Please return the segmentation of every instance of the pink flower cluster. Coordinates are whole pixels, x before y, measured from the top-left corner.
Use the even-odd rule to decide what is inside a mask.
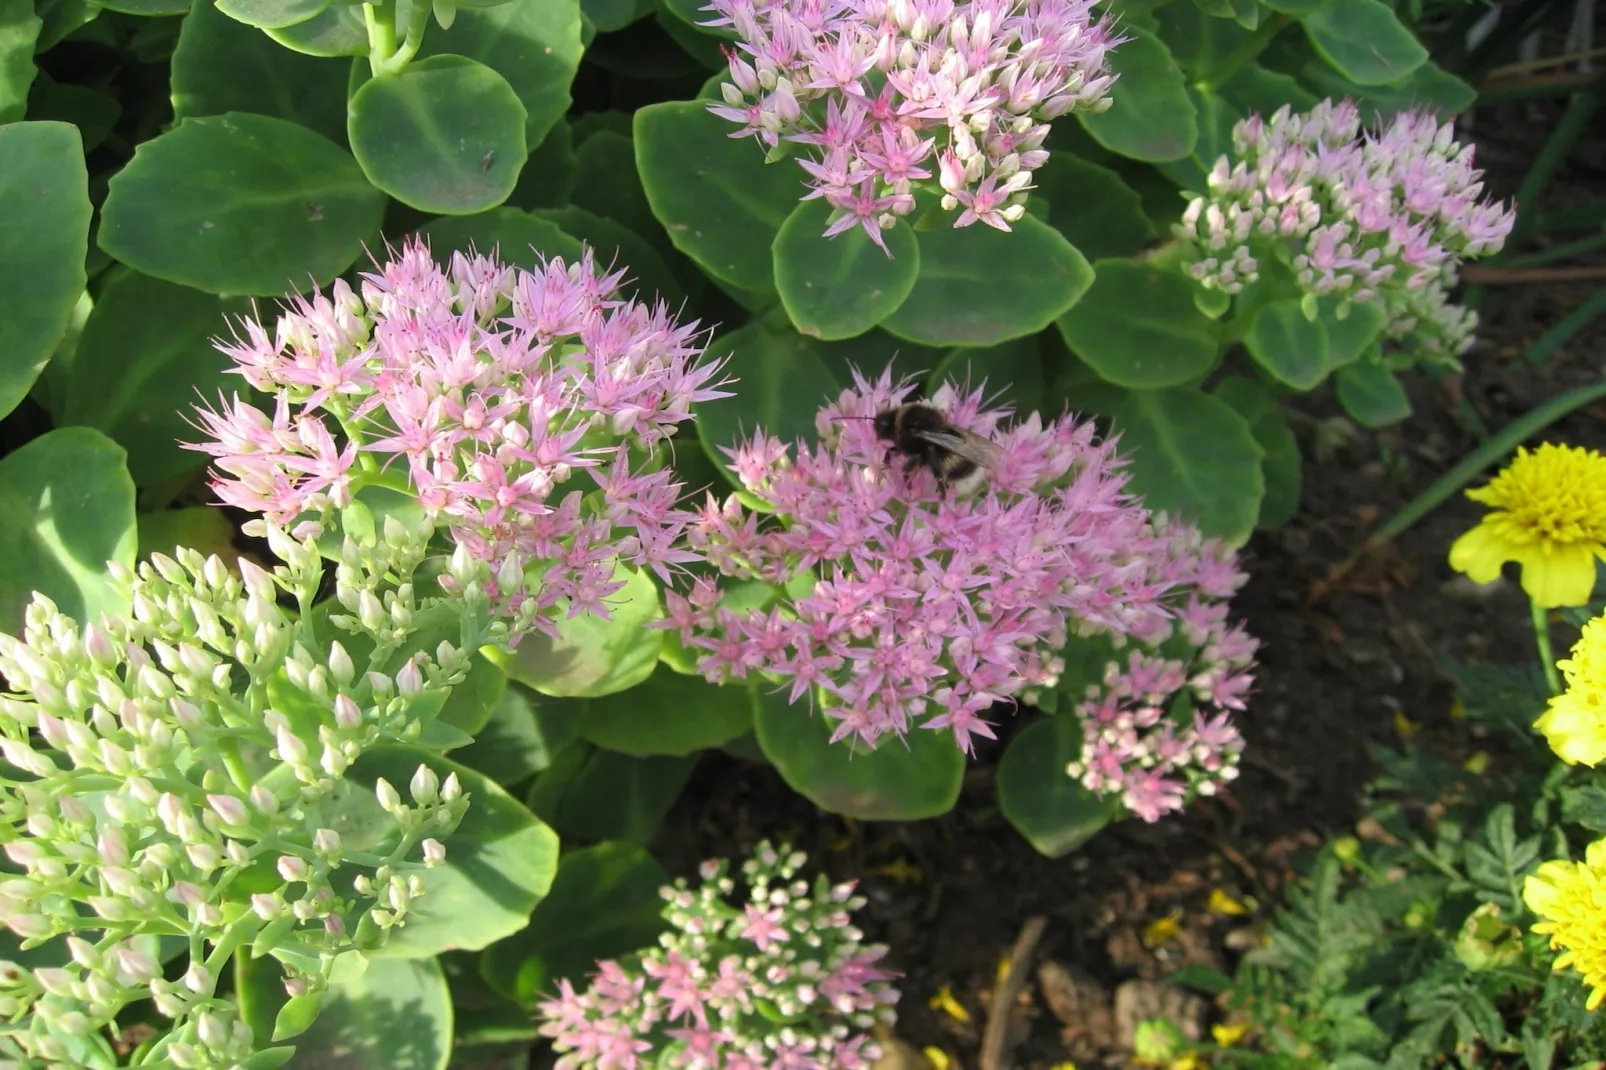
[[[1460,260],[1497,253],[1513,226],[1515,209],[1482,198],[1481,172],[1473,167],[1474,147],[1456,142],[1452,123],[1440,125],[1429,113],[1402,112],[1381,133],[1363,132],[1357,106],[1328,100],[1302,115],[1285,106],[1267,120],[1257,115],[1236,124],[1233,134],[1235,163],[1222,155],[1209,175],[1206,195],[1192,197],[1176,232],[1196,246],[1198,256],[1190,270],[1205,285],[1236,293],[1259,277],[1259,265],[1269,254],[1285,259],[1306,294],[1334,294],[1355,302],[1380,301],[1385,311],[1385,338],[1453,360],[1470,345],[1476,316],[1447,300]]]
[[[1070,111],[1105,111],[1115,77],[1107,72],[1106,53],[1121,40],[1112,36],[1108,21],[1095,19],[1091,0],[710,0],[711,25],[732,27],[740,39],[739,51],[729,54],[731,78],[713,112],[744,126],[734,137],[754,136],[774,152],[783,140],[810,147],[813,158],[801,161],[813,190],[805,199],[823,197],[835,212],[827,237],[859,225],[884,250],[881,232],[915,209],[914,190],[937,172],[944,210],[963,209],[954,226],[983,222],[1005,232],[1022,214],[1032,172],[1046,161],[1049,121]]]
[[[681,488],[651,452],[689,416],[692,403],[720,397],[717,365],[698,363],[697,327],[676,324],[664,304],[652,307],[616,296],[623,274],[598,270],[589,251],[573,266],[556,257],[527,272],[485,256],[454,255],[445,269],[416,241],[362,279],[360,296],[340,279],[328,296],[292,299],[271,329],[254,319],[243,322],[244,337],[219,346],[250,385],[273,396],[271,414],[236,397],[198,415],[209,440],[192,446],[216,457],[214,488],[222,501],[282,524],[349,504],[364,485],[402,490],[451,532],[458,545],[510,576],[530,564],[543,569],[526,596],[536,600],[541,627],[555,609],[606,615],[604,600],[621,585],[614,580],[615,561],[651,568],[667,580],[670,568],[695,559],[681,537],[691,515],[675,508]],[[570,481],[581,469],[590,475],[590,491]]]
[[[762,842],[742,868],[748,901],[741,909],[725,901],[737,888],[723,860],[705,863],[699,873],[705,883],[695,892],[682,880],[662,890],[671,931],[633,960],[600,962],[587,990],[578,993],[567,979],[559,981],[557,997],[539,1005],[540,1029],[560,1053],[557,1070],[629,1070],[657,1066],[715,1070],[868,1070],[882,1054],[867,1032],[881,1022],[890,1023],[898,993],[886,984],[894,976],[877,965],[887,949],[865,945],[850,916],[865,903],[850,883],[833,886],[821,875],[813,888],[796,876],[806,857]]]
[[[717,583],[701,577],[686,594],[668,593],[666,626],[676,628],[702,674],[716,683],[756,675],[789,683],[792,702],[817,691],[838,739],[852,736],[871,744],[915,726],[948,730],[967,753],[975,736],[994,737],[985,715],[995,704],[1053,688],[1064,666],[1061,651],[1072,637],[1102,636],[1154,646],[1181,634],[1193,645],[1220,648],[1195,671],[1157,677],[1174,691],[1190,686],[1203,706],[1242,709],[1253,642],[1225,625],[1226,601],[1241,583],[1231,551],[1187,526],[1156,517],[1128,492],[1113,441],[1096,441],[1093,425],[1064,418],[1045,423],[1036,414],[1006,429],[1002,411],[984,409],[982,394],[943,387],[930,400],[952,424],[989,440],[998,453],[979,494],[941,493],[931,472],[906,467],[875,434],[872,416],[907,399],[912,388],[885,375],[873,383],[862,378],[818,414],[819,445],[788,446],[760,433],[730,453],[737,477],[773,514],[750,511],[734,496],[721,503],[710,498],[687,537],[726,574],[785,587],[767,608],[731,608]],[[1109,699],[1126,732],[1098,753],[1099,791],[1126,790],[1107,753],[1138,774],[1153,771],[1186,784],[1230,766],[1237,740],[1224,713],[1180,732],[1146,719],[1150,686],[1126,693],[1112,685]],[[1186,739],[1208,749],[1213,766],[1186,772],[1171,739]],[[1167,732],[1164,764],[1149,759],[1149,734]]]

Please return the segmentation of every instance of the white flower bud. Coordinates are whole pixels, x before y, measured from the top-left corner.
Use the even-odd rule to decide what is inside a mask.
[[[249,796],[252,804],[263,814],[269,816],[276,815],[279,811],[279,802],[277,796],[263,784],[259,783],[252,787]]]
[[[388,813],[396,815],[401,811],[402,803],[398,792],[384,777],[377,779],[374,789],[376,798],[380,806]]]
[[[309,758],[309,753],[305,744],[285,727],[281,726],[276,734],[276,750],[270,755],[294,766],[307,765]]]
[[[215,987],[216,982],[211,972],[203,965],[198,962],[189,967],[183,978],[184,985],[194,994],[204,996],[210,996]]]
[[[336,724],[339,728],[350,731],[361,727],[363,719],[362,711],[351,697],[345,693],[341,693],[334,698],[333,709]]]
[[[439,841],[432,838],[425,838],[421,844],[424,861],[427,866],[434,867],[443,863],[446,855],[445,846]]]
[[[310,874],[310,868],[306,860],[298,856],[284,855],[277,860],[277,870],[282,879],[288,882],[305,882]]]
[[[192,865],[201,870],[208,871],[215,869],[221,864],[222,860],[221,854],[215,846],[204,841],[186,844],[185,853]]]
[[[416,656],[407,661],[396,674],[396,684],[398,692],[403,698],[411,699],[415,697],[423,690],[423,679]]]
[[[337,860],[342,851],[342,844],[340,836],[337,831],[329,828],[320,828],[314,834],[313,840],[314,848],[320,857],[326,860]]]
[[[438,797],[440,785],[438,775],[426,765],[420,764],[409,782],[410,793],[417,804],[427,806],[433,803]]]
[[[243,801],[233,796],[214,794],[207,794],[207,800],[209,805],[226,826],[247,826],[250,822],[249,812]]]
[[[116,952],[114,959],[118,981],[125,986],[143,984],[160,975],[160,966],[152,956],[131,947],[124,947]]]
[[[275,896],[267,893],[256,893],[251,896],[251,909],[264,921],[272,921],[279,917],[282,912],[282,905]]]
[[[462,790],[457,776],[454,772],[449,774],[442,786],[440,794],[442,800],[446,802],[453,802],[462,797]]]

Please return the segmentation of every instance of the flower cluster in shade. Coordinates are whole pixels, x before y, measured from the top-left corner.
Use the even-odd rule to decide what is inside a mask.
[[[615,562],[651,568],[662,577],[691,559],[680,538],[689,515],[675,507],[681,490],[656,450],[699,402],[719,398],[717,365],[701,363],[696,327],[676,324],[666,307],[618,296],[624,273],[599,271],[589,250],[572,266],[555,257],[527,271],[489,257],[454,253],[445,268],[416,240],[362,279],[359,293],[338,280],[329,295],[294,299],[271,327],[248,319],[243,337],[221,347],[248,383],[273,397],[269,412],[238,398],[200,416],[208,440],[194,446],[216,458],[215,490],[222,501],[282,523],[349,503],[360,486],[375,484],[408,494],[474,556],[493,563],[512,588],[492,587],[497,610],[543,629],[559,614],[606,613],[606,599],[620,587]]]
[[[128,611],[107,613],[83,627],[39,594],[27,609],[22,638],[0,635],[0,669],[13,690],[0,700],[0,755],[22,776],[0,776],[0,837],[12,869],[0,882],[0,921],[28,946],[54,945],[63,964],[32,970],[0,965],[0,1032],[29,1057],[60,1068],[95,1064],[96,1037],[131,1002],[147,999],[174,1024],[164,1055],[182,1068],[236,1067],[252,1050],[251,1034],[217,986],[234,948],[245,945],[284,957],[289,995],[318,992],[343,953],[381,947],[426,891],[420,872],[445,861],[445,844],[469,805],[458,779],[418,764],[401,791],[382,777],[362,782],[383,815],[360,799],[365,821],[376,819],[360,850],[347,847],[338,828],[355,794],[345,772],[377,745],[417,740],[445,691],[467,676],[470,651],[447,644],[403,658],[398,651],[440,600],[417,600],[410,578],[424,559],[433,526],[404,531],[393,519],[385,538],[363,548],[348,542],[335,586],[336,612],[322,619],[323,643],[313,637],[311,618],[280,607],[281,594],[311,600],[325,568],[311,537],[297,541],[270,523],[262,527],[284,564],[269,572],[242,558],[235,575],[220,558],[186,550],[111,572]],[[193,957],[177,979],[154,958],[156,935],[188,937]],[[462,583],[485,582],[485,566],[469,562]]]
[[[1486,485],[1466,491],[1469,498],[1492,507],[1479,523],[1452,543],[1448,562],[1480,585],[1495,581],[1507,561],[1520,563],[1522,587],[1536,605],[1546,608],[1587,604],[1596,582],[1596,559],[1606,559],[1606,456],[1589,449],[1543,442],[1534,452],[1519,446],[1516,457]]]
[[[1401,348],[1452,361],[1470,346],[1477,319],[1471,311],[1447,300],[1460,261],[1497,253],[1513,226],[1514,209],[1482,197],[1481,172],[1473,168],[1473,147],[1456,142],[1452,125],[1423,112],[1402,112],[1379,132],[1364,131],[1356,104],[1328,100],[1302,115],[1285,106],[1268,119],[1254,114],[1233,127],[1233,155],[1220,157],[1208,175],[1206,192],[1190,200],[1176,233],[1194,245],[1193,276],[1208,286],[1236,294],[1258,279],[1267,261],[1282,261],[1304,294],[1379,305],[1384,313],[1383,337]]]
[[[1586,623],[1570,657],[1557,663],[1565,677],[1566,687],[1562,694],[1553,696],[1534,726],[1546,739],[1553,751],[1566,763],[1596,767],[1606,760],[1606,617],[1596,617]]]
[[[866,944],[851,915],[865,904],[850,882],[833,886],[822,874],[812,886],[798,877],[806,856],[764,842],[741,867],[746,902],[738,906],[728,901],[739,887],[723,859],[703,864],[701,886],[692,890],[684,879],[662,889],[668,930],[655,946],[623,961],[600,961],[587,989],[578,993],[568,980],[560,980],[556,997],[539,1005],[540,1029],[560,1053],[558,1070],[630,1070],[657,1066],[712,1070],[868,1070],[882,1055],[869,1031],[893,1020],[898,992],[887,983],[895,976],[878,966],[887,948]]]
[[[985,408],[982,392],[942,387],[930,400],[952,424],[989,441],[996,454],[980,493],[944,492],[927,469],[908,466],[877,437],[871,417],[909,398],[912,388],[884,374],[873,383],[863,377],[817,414],[818,443],[790,446],[760,432],[729,452],[732,469],[763,512],[710,497],[688,537],[727,576],[771,584],[774,596],[764,605],[736,601],[712,578],[700,577],[686,593],[669,592],[665,623],[696,656],[697,670],[715,683],[755,676],[782,683],[792,702],[818,694],[837,741],[851,736],[870,744],[917,727],[948,731],[967,753],[975,736],[994,737],[986,716],[995,705],[1055,688],[1067,641],[1101,636],[1130,646],[1131,655],[1081,707],[1089,720],[1088,749],[1073,775],[1150,819],[1179,805],[1190,788],[1230,778],[1241,742],[1228,713],[1244,706],[1255,642],[1227,621],[1227,600],[1242,582],[1231,551],[1188,526],[1151,514],[1129,491],[1113,441],[1096,439],[1092,423],[1031,417],[1006,427],[1004,411]],[[1182,725],[1159,713],[1162,690],[1190,690],[1200,711]]]
[[[740,42],[729,54],[730,77],[712,111],[743,126],[733,137],[753,136],[777,154],[783,142],[803,147],[811,198],[823,198],[834,210],[827,236],[858,226],[885,250],[881,231],[916,209],[915,190],[937,186],[945,210],[962,209],[954,224],[961,227],[980,222],[1005,231],[1022,215],[1033,172],[1049,158],[1044,144],[1052,119],[1073,111],[1096,112],[1108,109],[1114,76],[1107,71],[1106,53],[1118,43],[1106,20],[1096,18],[1088,0],[714,0],[709,25],[733,30]]]
[[[1535,873],[1524,880],[1523,901],[1540,919],[1531,925],[1532,932],[1549,937],[1549,947],[1562,952],[1553,963],[1554,970],[1575,969],[1590,990],[1585,1008],[1595,1011],[1606,998],[1606,895],[1606,839],[1588,845],[1583,861],[1554,860],[1543,862]]]

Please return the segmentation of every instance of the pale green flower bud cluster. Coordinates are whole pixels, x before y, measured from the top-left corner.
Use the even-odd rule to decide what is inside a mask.
[[[0,1064],[75,1067],[113,1065],[106,1028],[127,1003],[146,998],[175,1025],[157,1044],[173,1066],[234,1067],[252,1053],[251,1031],[215,986],[235,953],[272,954],[283,963],[291,996],[319,992],[342,953],[381,946],[425,891],[419,872],[446,860],[444,844],[469,805],[458,779],[421,765],[404,786],[345,775],[379,744],[416,741],[469,669],[470,651],[497,639],[495,623],[455,626],[466,610],[423,567],[432,524],[412,529],[391,518],[377,537],[354,506],[343,514],[344,543],[336,569],[335,602],[345,613],[312,608],[327,566],[318,551],[319,525],[257,527],[286,564],[269,571],[242,559],[236,576],[219,559],[184,550],[113,574],[132,610],[82,627],[40,594],[27,609],[22,639],[0,634],[0,670],[11,689],[0,704],[0,844],[10,864],[0,876],[0,920],[30,948],[61,940],[66,965],[31,970],[0,961]],[[336,815],[373,810],[359,845],[343,842]],[[160,936],[188,941],[188,969],[159,959]],[[473,562],[460,581],[484,581]]]

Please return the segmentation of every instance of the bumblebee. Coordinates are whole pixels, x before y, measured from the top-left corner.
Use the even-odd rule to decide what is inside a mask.
[[[890,445],[891,451],[905,455],[904,469],[906,476],[922,464],[933,473],[943,494],[952,486],[963,492],[973,489],[985,478],[985,470],[997,464],[999,449],[993,443],[951,424],[940,410],[922,402],[909,402],[881,412],[872,418],[876,436]]]

